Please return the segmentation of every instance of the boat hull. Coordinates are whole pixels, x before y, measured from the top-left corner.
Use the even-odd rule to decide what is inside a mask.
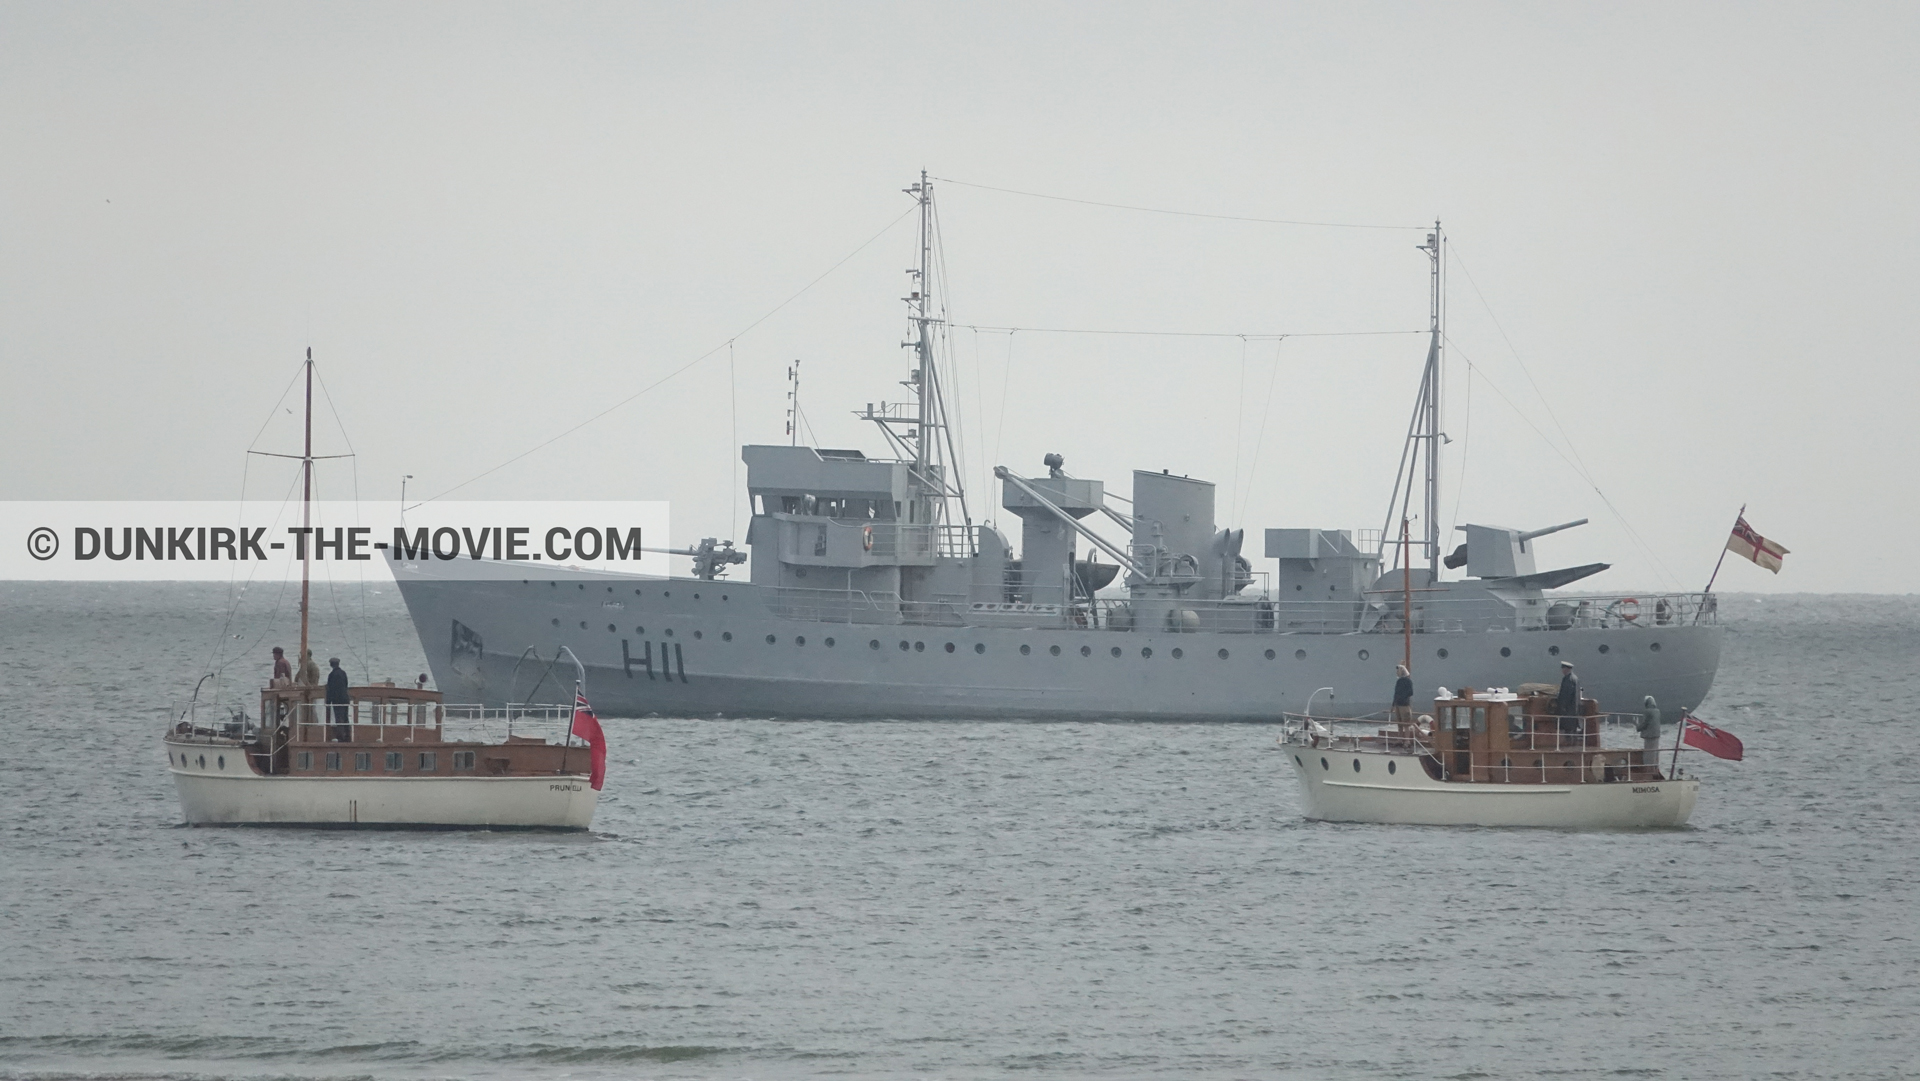
[[[1283,746],[1299,782],[1308,819],[1387,824],[1592,829],[1671,828],[1685,825],[1695,807],[1700,781],[1690,778],[1574,784],[1480,783],[1435,781],[1423,768],[1420,756],[1330,750],[1297,743]]]
[[[956,718],[1271,721],[1309,701],[1333,715],[1358,716],[1387,708],[1403,646],[1399,635],[1195,632],[835,622],[782,617],[757,585],[516,567],[467,569],[461,578],[437,577],[432,567],[395,564],[395,575],[439,687],[450,697],[498,705],[552,691],[536,684],[549,665],[524,657],[530,649],[544,659],[567,645],[588,667],[600,716],[752,716],[826,718]],[[1587,695],[1607,701],[1637,702],[1650,694],[1669,710],[1697,707],[1710,690],[1720,657],[1722,631],[1716,626],[1655,626],[1645,619],[1640,626],[1515,632],[1432,632],[1414,636],[1415,671],[1422,687],[1489,687],[1558,680],[1560,660],[1576,659]]]
[[[186,824],[193,826],[255,826],[360,828],[521,829],[582,830],[589,828],[599,796],[582,776],[339,777],[262,776],[242,767],[238,752],[229,752],[226,771],[170,766]]]

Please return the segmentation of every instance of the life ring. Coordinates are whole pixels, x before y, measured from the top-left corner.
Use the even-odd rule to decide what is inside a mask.
[[[862,541],[863,545],[863,550],[870,552],[873,547],[873,530],[870,524],[862,527],[863,531]]]
[[[1628,597],[1616,602],[1615,608],[1621,619],[1630,622],[1635,621],[1639,614],[1639,603],[1637,598]]]

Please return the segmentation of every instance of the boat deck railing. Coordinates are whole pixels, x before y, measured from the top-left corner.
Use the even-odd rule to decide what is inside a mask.
[[[275,726],[286,725],[294,742],[327,742],[328,730],[352,726],[356,739],[382,743],[422,741],[434,729],[445,742],[503,743],[512,738],[540,739],[556,744],[565,740],[571,728],[574,707],[564,704],[511,704],[501,707],[476,704],[421,701],[405,702],[361,699],[339,706],[318,701],[286,702],[286,712],[273,720]],[[255,719],[236,716],[210,726],[187,718],[172,726],[171,737],[176,742],[232,742],[256,738],[260,727]]]

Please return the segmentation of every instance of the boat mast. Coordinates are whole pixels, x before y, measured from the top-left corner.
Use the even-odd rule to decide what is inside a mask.
[[[298,664],[305,665],[309,647],[310,558],[312,545],[311,516],[311,488],[313,464],[312,445],[312,404],[313,364],[310,346],[306,350],[305,373],[305,403],[303,465],[302,547],[302,574],[300,612],[300,650]]]

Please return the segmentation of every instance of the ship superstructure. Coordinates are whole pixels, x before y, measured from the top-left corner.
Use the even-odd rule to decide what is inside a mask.
[[[519,659],[568,648],[596,673],[597,703],[605,715],[1099,718],[1268,720],[1317,700],[1345,717],[1384,708],[1400,661],[1426,686],[1513,686],[1552,676],[1561,660],[1576,660],[1589,689],[1608,699],[1651,694],[1673,709],[1695,707],[1710,689],[1721,637],[1708,595],[1580,596],[1550,593],[1606,568],[1606,563],[1540,570],[1535,543],[1580,521],[1531,530],[1473,523],[1451,553],[1437,526],[1443,239],[1437,224],[1426,246],[1433,263],[1433,323],[1425,370],[1386,524],[1380,531],[1273,527],[1260,534],[1258,570],[1242,530],[1216,522],[1215,485],[1202,479],[1137,469],[1126,500],[1049,453],[1038,476],[997,467],[1000,506],[1020,520],[1019,543],[973,518],[954,455],[937,345],[943,317],[934,294],[933,189],[925,176],[907,191],[920,202],[919,265],[911,273],[909,403],[872,403],[856,413],[883,433],[884,455],[797,444],[742,447],[752,508],[748,580],[727,580],[732,542],[709,538],[693,549],[694,576],[670,580],[499,563],[443,575],[432,563],[395,562],[394,572],[443,689],[499,706],[516,702]]]

